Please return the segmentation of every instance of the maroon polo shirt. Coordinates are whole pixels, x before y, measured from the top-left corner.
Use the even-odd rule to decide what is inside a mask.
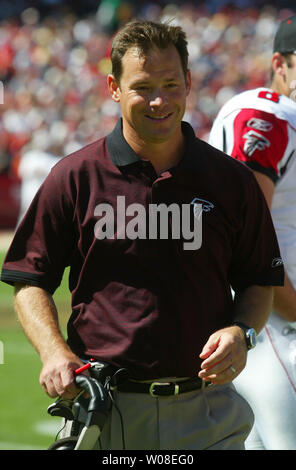
[[[143,379],[171,376],[181,377],[195,375],[200,367],[199,355],[210,334],[233,320],[233,304],[230,285],[236,292],[252,285],[282,285],[284,276],[277,241],[268,208],[251,170],[197,138],[189,124],[182,123],[186,146],[183,158],[178,165],[158,177],[150,163],[141,161],[123,138],[121,119],[111,134],[64,158],[53,168],[38,192],[17,231],[4,262],[1,280],[11,284],[18,282],[42,287],[52,294],[60,284],[65,267],[70,266],[69,287],[72,294],[72,312],[68,325],[68,343],[76,354],[108,361],[117,366],[127,367],[134,378]],[[117,196],[125,196],[125,205],[140,204],[148,209],[149,204],[189,204],[196,198],[203,200],[202,227],[202,246],[196,250],[184,250],[183,239],[124,238],[116,236]],[[99,239],[95,236],[95,227],[100,218],[94,209],[101,204],[107,204],[114,209],[115,223],[115,234],[114,238]],[[126,223],[133,218],[127,216]]]

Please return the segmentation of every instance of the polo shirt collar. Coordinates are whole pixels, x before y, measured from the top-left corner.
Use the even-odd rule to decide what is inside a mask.
[[[112,132],[107,136],[107,147],[111,158],[113,162],[116,166],[125,166],[137,162],[141,161],[140,157],[137,155],[124,138],[122,128],[122,118],[120,118]],[[190,147],[190,143],[196,138],[194,131],[190,124],[182,120],[182,131],[185,137],[185,149],[186,147],[184,158],[188,157]]]

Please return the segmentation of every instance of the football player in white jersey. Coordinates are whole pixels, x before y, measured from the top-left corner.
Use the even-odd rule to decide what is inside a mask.
[[[271,62],[272,72],[271,84],[269,88],[260,88],[244,92],[231,98],[222,108],[214,122],[208,142],[234,158],[242,161],[252,169],[269,205],[277,234],[285,267],[285,286],[274,288],[274,300],[273,309],[266,325],[257,338],[257,346],[248,353],[247,367],[234,382],[237,389],[249,402],[255,414],[255,425],[246,443],[246,449],[296,450],[296,15],[282,22],[275,36],[273,53]]]

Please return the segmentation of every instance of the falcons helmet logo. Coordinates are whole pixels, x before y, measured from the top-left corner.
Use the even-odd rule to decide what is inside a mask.
[[[251,157],[256,150],[264,150],[265,148],[270,146],[270,141],[265,137],[261,134],[255,131],[255,130],[251,130],[244,134],[243,137],[246,141],[244,147],[244,151],[248,157]]]

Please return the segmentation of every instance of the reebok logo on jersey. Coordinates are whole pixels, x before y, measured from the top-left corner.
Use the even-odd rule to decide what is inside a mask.
[[[247,126],[264,132],[268,132],[273,128],[273,124],[265,120],[258,118],[253,117],[247,122]]]
[[[251,157],[256,150],[260,150],[261,151],[270,146],[270,141],[265,137],[259,133],[254,130],[250,130],[242,137],[247,140],[246,141],[244,146],[244,150],[245,154],[249,157]]]
[[[276,258],[275,258],[272,260],[271,267],[278,267],[283,265],[283,261],[282,258],[278,257]]]

